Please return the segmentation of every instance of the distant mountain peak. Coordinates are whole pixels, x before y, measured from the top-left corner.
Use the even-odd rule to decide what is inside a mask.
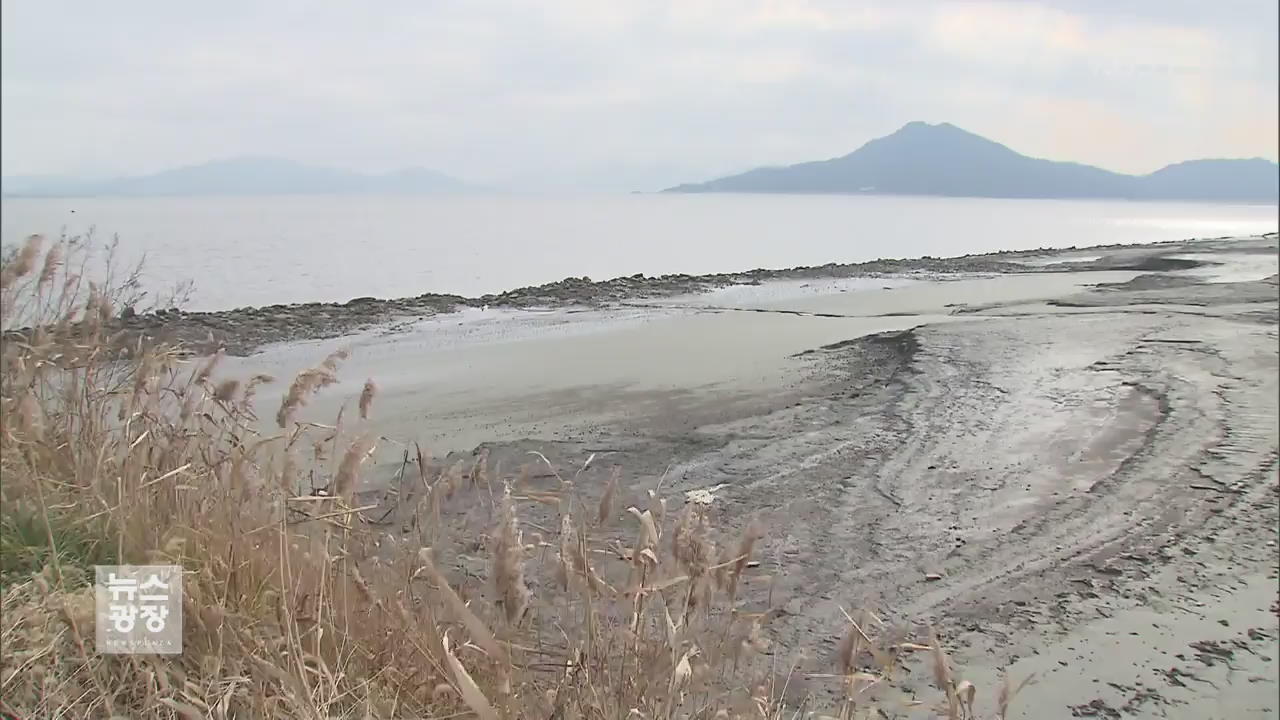
[[[945,122],[933,124],[918,120],[907,123],[889,135],[874,139],[849,154],[831,159],[780,167],[761,168],[714,180],[669,188],[669,192],[858,193],[1027,198],[1098,198],[1205,200],[1260,202],[1276,202],[1280,192],[1280,165],[1263,159],[1187,161],[1144,176],[1127,175],[1076,163],[1052,161],[1025,156],[997,142]]]
[[[922,143],[958,143],[977,144],[1005,148],[1002,144],[947,122],[932,124],[921,121],[913,121],[906,124],[890,135],[870,141],[863,146],[885,141],[893,143],[911,142]]]
[[[960,129],[947,122],[932,124],[926,121],[918,120],[906,122],[897,132],[926,130],[931,129],[939,129],[944,130],[948,129],[955,130]]]
[[[956,135],[976,137],[981,137],[948,122],[932,123],[916,120],[907,123],[887,137],[898,136],[928,135],[941,136]]]

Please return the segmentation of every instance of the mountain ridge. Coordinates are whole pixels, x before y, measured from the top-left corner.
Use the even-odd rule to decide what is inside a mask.
[[[1190,160],[1170,165],[1145,175],[1127,175],[1080,163],[1029,157],[997,142],[945,122],[934,125],[914,120],[888,136],[872,139],[851,153],[833,158],[775,167],[762,167],[700,183],[690,183],[668,188],[662,192],[854,193],[1019,198],[1102,198],[1148,200],[1239,200],[1251,202],[1275,202],[1280,193],[1280,165],[1262,158]]]
[[[418,167],[408,167],[381,174],[367,174],[344,169],[306,164],[272,156],[240,156],[164,170],[154,173],[101,180],[84,180],[54,176],[31,176],[3,178],[3,194],[7,197],[157,196],[224,195],[417,193],[457,191],[474,189],[465,182],[436,171]]]

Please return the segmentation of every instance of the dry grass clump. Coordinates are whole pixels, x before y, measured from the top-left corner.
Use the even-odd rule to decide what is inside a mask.
[[[511,476],[492,466],[483,452],[472,464],[434,467],[419,449],[404,448],[392,514],[362,503],[361,474],[380,440],[366,424],[376,394],[371,380],[359,397],[359,421],[349,427],[297,421],[308,398],[336,382],[342,351],[294,377],[281,399],[274,433],[262,428],[253,411],[255,390],[271,378],[218,378],[218,357],[192,363],[167,346],[136,347],[125,356],[104,352],[101,317],[117,311],[115,288],[91,286],[74,302],[58,292],[58,277],[79,249],[64,241],[45,251],[34,241],[0,263],[4,323],[11,308],[24,308],[25,339],[7,341],[0,357],[0,558],[4,559],[0,711],[16,717],[260,718],[644,718],[778,718],[813,713],[842,718],[872,717],[884,700],[869,690],[892,685],[907,652],[934,653],[942,712],[949,718],[974,718],[974,687],[956,678],[936,637],[919,646],[892,640],[871,614],[851,617],[832,672],[804,677],[769,638],[773,606],[742,600],[763,535],[753,522],[736,534],[716,531],[710,508],[689,504],[668,524],[666,500],[651,489],[620,513],[617,470],[594,499],[588,497],[589,461],[567,480],[541,458],[544,479],[533,479],[528,467]],[[178,656],[100,655],[94,651],[92,564],[118,562],[184,566],[184,652]],[[801,680],[818,689],[795,698]]]

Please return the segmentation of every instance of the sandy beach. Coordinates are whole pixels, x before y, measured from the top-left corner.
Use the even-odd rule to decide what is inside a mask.
[[[1277,241],[1273,236],[1010,255],[952,272],[810,273],[682,293],[535,309],[485,306],[382,324],[345,337],[267,345],[248,357],[227,358],[226,373],[266,372],[285,379],[340,346],[351,349],[342,384],[318,396],[307,415],[322,419],[353,403],[366,376],[380,385],[373,427],[386,438],[364,480],[366,497],[377,503],[403,470],[404,449],[416,442],[443,461],[472,456],[482,444],[508,475],[538,451],[562,468],[587,467],[579,484],[590,495],[615,465],[623,467],[627,502],[655,487],[677,507],[691,490],[710,491],[718,525],[735,529],[754,517],[766,526],[762,565],[774,581],[748,584],[747,603],[776,613],[769,626],[779,662],[797,662],[796,694],[806,691],[802,674],[827,668],[843,606],[871,608],[889,623],[911,628],[937,621],[964,675],[987,689],[979,704],[990,704],[998,668],[1038,678],[1019,698],[1020,717],[1276,717],[1278,426]],[[484,573],[461,556],[453,560],[467,575]]]

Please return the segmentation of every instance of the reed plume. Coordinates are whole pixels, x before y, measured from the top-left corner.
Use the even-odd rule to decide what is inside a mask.
[[[612,516],[614,511],[613,507],[614,499],[617,489],[621,473],[621,467],[615,467],[611,474],[600,500],[597,517],[597,524],[603,526]]]
[[[350,504],[355,486],[357,481],[360,467],[363,463],[373,452],[376,446],[374,437],[366,433],[358,438],[352,443],[344,454],[339,466],[335,481],[334,494]]]
[[[524,546],[518,526],[514,502],[509,486],[504,493],[498,526],[495,530],[496,543],[493,559],[493,575],[496,591],[508,624],[515,625],[522,619],[528,607],[530,592],[525,583],[523,561]]]
[[[362,419],[367,420],[377,389],[376,385],[372,379],[367,379],[363,387],[359,400],[359,414]]]
[[[328,356],[317,366],[299,372],[282,398],[276,418],[279,427],[286,428],[297,410],[305,405],[309,397],[322,389],[338,382],[336,371],[341,361],[349,357],[346,350],[338,350]]]
[[[25,242],[12,259],[6,261],[3,269],[0,273],[0,290],[7,288],[16,280],[32,272],[43,245],[43,235],[29,235]]]

